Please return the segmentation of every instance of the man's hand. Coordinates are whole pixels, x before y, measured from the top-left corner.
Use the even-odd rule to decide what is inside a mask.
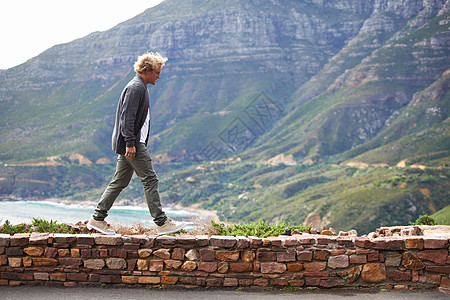
[[[133,159],[135,156],[136,152],[136,148],[134,147],[126,147],[126,151],[125,156],[130,159]]]

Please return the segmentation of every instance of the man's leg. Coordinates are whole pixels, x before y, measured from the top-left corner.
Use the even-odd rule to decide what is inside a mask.
[[[160,226],[164,224],[167,219],[166,215],[162,209],[158,187],[158,179],[152,165],[152,160],[144,143],[138,143],[136,147],[136,156],[131,160],[129,160],[133,167],[137,175],[143,183],[145,196],[150,213],[156,225]]]
[[[97,205],[93,218],[98,221],[103,221],[107,216],[110,209],[122,190],[128,185],[132,177],[134,171],[132,166],[124,155],[119,155],[117,160],[116,171],[113,178],[104,192],[100,200]]]

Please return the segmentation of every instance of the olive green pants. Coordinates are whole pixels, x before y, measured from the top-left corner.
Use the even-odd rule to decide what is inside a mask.
[[[122,190],[127,187],[135,171],[143,184],[145,196],[149,210],[154,222],[160,227],[168,218],[162,209],[158,187],[158,179],[152,165],[152,160],[144,143],[138,143],[136,146],[136,153],[134,159],[130,159],[120,154],[117,159],[116,171],[113,178],[105,190],[97,205],[93,217],[100,222],[106,218],[110,209]]]

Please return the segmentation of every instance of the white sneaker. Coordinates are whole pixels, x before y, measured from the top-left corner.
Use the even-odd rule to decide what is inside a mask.
[[[157,226],[157,231],[158,235],[168,234],[173,233],[179,231],[184,228],[187,224],[183,222],[178,222],[168,218],[162,226]]]
[[[93,229],[100,232],[101,233],[107,235],[113,235],[116,233],[110,224],[109,224],[105,221],[97,221],[92,216],[87,225],[88,230],[89,229]]]

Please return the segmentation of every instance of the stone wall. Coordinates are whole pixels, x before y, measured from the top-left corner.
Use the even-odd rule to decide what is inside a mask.
[[[111,236],[82,234],[76,235],[31,233],[33,234],[0,235],[0,285],[32,285],[65,286],[110,284],[125,285],[196,287],[287,287],[310,288],[373,287],[393,289],[439,289],[444,292],[450,292],[450,278],[449,238],[424,236],[379,238],[371,239],[367,237],[341,237],[305,234],[272,238],[205,236]]]

